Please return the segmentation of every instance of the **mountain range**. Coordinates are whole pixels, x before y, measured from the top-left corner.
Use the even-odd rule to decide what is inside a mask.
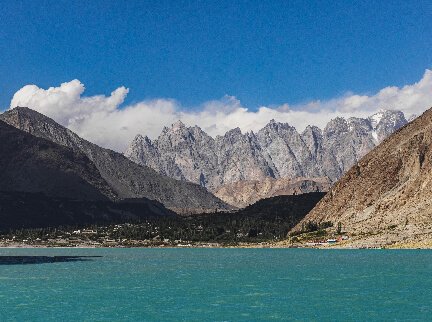
[[[330,190],[327,194],[307,194],[318,197],[307,203],[308,215],[296,216],[294,232],[299,232],[309,223],[321,224],[330,222],[351,236],[353,247],[383,246],[417,240],[432,240],[432,148],[432,108],[408,123],[403,114],[396,111],[384,111],[367,118],[333,119],[323,131],[310,125],[300,134],[287,124],[271,122],[256,134],[249,132],[243,135],[238,128],[214,139],[197,127],[187,127],[180,122],[164,130],[159,138],[153,142],[147,138],[138,136],[131,145],[126,154],[132,161],[119,153],[102,148],[83,139],[46,116],[25,107],[17,107],[0,115],[0,228],[37,227],[49,225],[71,225],[81,223],[138,221],[150,216],[175,216],[175,212],[188,214],[233,209],[229,203],[244,207],[257,201],[263,214],[278,206],[272,202],[289,199],[273,199],[273,195],[287,195]],[[188,182],[186,175],[199,174],[200,184]],[[166,175],[169,169],[176,169],[179,181]],[[157,172],[149,167],[159,164],[166,167]],[[132,151],[143,161],[134,160]],[[310,197],[306,197],[288,200],[305,200]],[[216,196],[209,192],[211,187]],[[225,203],[216,197],[229,201]],[[227,213],[220,218],[232,215]]]
[[[239,190],[251,190],[251,184],[258,195],[266,195],[266,189],[262,190],[253,182],[261,182],[269,178],[276,179],[270,182],[277,187],[269,190],[292,191],[292,182],[285,179],[304,178],[305,182],[297,181],[298,187],[310,185],[310,180],[314,178],[322,182],[328,180],[331,184],[335,182],[367,153],[389,135],[407,123],[405,116],[401,111],[383,110],[366,118],[336,118],[329,122],[323,130],[313,125],[309,126],[301,133],[287,123],[280,123],[273,120],[256,133],[252,132],[242,133],[239,128],[228,131],[225,135],[213,138],[207,134],[198,126],[187,127],[180,120],[169,128],[165,127],[159,137],[153,141],[146,136],[138,134],[130,144],[124,154],[128,158],[138,164],[150,167],[159,173],[176,179],[196,183],[215,193],[220,199],[240,207],[255,202],[255,198],[233,198],[233,184]],[[315,185],[307,192],[328,188],[330,185],[319,186]],[[229,190],[229,194],[223,193]]]
[[[88,168],[78,169],[76,170],[84,176],[84,170],[91,167],[91,172],[94,177],[89,178],[88,182],[94,182],[93,186],[103,195],[113,201],[117,200],[143,198],[160,202],[166,207],[178,213],[192,213],[231,209],[232,207],[223,202],[205,189],[205,188],[193,183],[173,179],[162,175],[148,167],[139,165],[129,160],[121,154],[98,146],[81,138],[76,134],[47,117],[35,111],[25,107],[17,107],[0,115],[0,120],[22,131],[29,133],[33,137],[43,138],[46,143],[50,142],[68,149],[62,149],[76,158],[71,163],[76,165],[83,164]],[[11,172],[10,177],[13,182],[17,174]],[[29,177],[28,181],[33,181],[34,175],[38,175],[36,172]],[[52,177],[48,174],[40,177]],[[20,143],[10,147],[16,146],[20,148]],[[22,186],[28,184],[23,182]],[[84,160],[79,162],[80,158]],[[10,184],[18,184],[14,182]]]

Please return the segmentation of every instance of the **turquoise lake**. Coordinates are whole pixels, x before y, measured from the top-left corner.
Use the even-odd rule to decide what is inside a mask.
[[[7,264],[1,261],[0,270],[0,321],[275,321],[298,320],[333,321],[398,320],[423,321],[432,319],[432,252],[425,250],[340,250],[284,249],[0,249],[0,256],[60,256],[95,256],[76,261],[32,264]]]

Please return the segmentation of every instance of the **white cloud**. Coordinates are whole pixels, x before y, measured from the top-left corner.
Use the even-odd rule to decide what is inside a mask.
[[[87,97],[83,96],[85,88],[81,81],[75,80],[45,90],[35,85],[26,85],[14,94],[10,107],[27,106],[48,116],[85,138],[97,144],[122,152],[137,133],[154,138],[158,136],[162,129],[180,119],[187,125],[198,125],[212,136],[221,135],[232,128],[239,127],[243,131],[256,131],[264,126],[272,119],[282,122],[287,122],[301,131],[309,124],[316,125],[322,128],[328,121],[337,116],[348,117],[352,116],[363,117],[368,116],[383,108],[401,110],[408,116],[421,113],[432,105],[432,71],[427,69],[419,82],[401,87],[386,87],[372,96],[349,93],[341,97],[323,101],[315,101],[293,106],[286,104],[273,108],[263,106],[255,111],[248,110],[235,97],[226,96],[220,100],[205,102],[198,111],[182,108],[178,101],[167,99],[159,99],[144,101],[128,106],[120,107],[129,91],[126,87],[119,87],[108,96],[100,95]]]

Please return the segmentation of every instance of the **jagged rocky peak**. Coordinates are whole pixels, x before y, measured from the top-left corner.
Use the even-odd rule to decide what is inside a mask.
[[[190,129],[195,135],[199,136],[201,135],[208,136],[207,133],[206,133],[198,126],[196,125],[190,128]]]
[[[289,124],[288,123],[284,123],[275,121],[275,119],[271,119],[267,125],[263,128],[273,129],[278,130],[280,128],[288,128],[289,126]]]
[[[154,145],[160,147],[170,148],[181,145],[190,144],[195,140],[193,133],[192,128],[186,126],[182,121],[178,120],[178,121],[171,125],[171,128],[164,128],[164,130],[157,140],[155,140]]]
[[[407,123],[407,121],[403,112],[395,110],[389,110],[381,109],[380,111],[374,114],[368,118],[370,121],[373,128],[376,129],[380,126],[386,125],[394,127],[399,127],[399,128],[403,126]]]
[[[224,137],[237,137],[242,136],[242,132],[240,128],[238,127],[235,128],[230,130],[225,133]]]
[[[377,134],[378,142],[382,141],[396,130],[402,127],[408,123],[404,115],[401,111],[383,110],[379,115],[375,117],[376,120],[380,119],[379,120],[375,128]]]
[[[186,127],[184,123],[180,120],[176,121],[176,122],[172,124],[171,129],[171,130],[175,132],[180,131],[186,129]]]
[[[301,135],[302,139],[307,146],[309,150],[314,157],[316,157],[319,151],[322,147],[323,136],[322,131],[321,129],[316,126],[312,126],[308,125]]]
[[[165,134],[174,135],[182,134],[189,131],[191,128],[186,126],[180,119],[175,122],[169,127],[165,126],[162,131],[161,135]]]
[[[349,128],[348,123],[346,119],[341,117],[335,117],[337,118],[331,120],[326,126],[324,130],[324,135],[328,137],[330,137],[336,135],[336,136],[342,133],[350,131],[349,130]]]
[[[295,127],[289,125],[288,123],[284,122],[278,122],[273,119],[266,125],[266,126],[259,131],[260,132],[269,132],[278,133],[286,131],[296,131]]]
[[[361,118],[355,117],[349,117],[347,121],[349,131],[360,129],[370,130],[372,128],[371,123],[368,119]]]
[[[131,144],[136,145],[152,145],[152,143],[151,139],[147,136],[142,136],[141,134],[137,134],[139,135],[136,135]]]
[[[143,137],[142,135],[138,134],[129,145],[124,153],[128,158],[136,163],[143,165],[149,166],[153,168],[158,168],[157,164],[158,163],[154,161],[159,158],[157,150],[154,146],[151,140],[146,136]]]
[[[314,134],[315,135],[322,135],[322,131],[319,127],[312,125],[308,125],[302,133],[303,135],[303,133],[307,133],[309,132]]]
[[[143,161],[129,153],[124,154],[134,161],[151,167],[157,171],[175,178],[188,180],[201,185],[212,191],[216,191],[219,186],[242,180],[259,180],[263,178],[328,177],[333,183],[364,155],[390,134],[406,123],[402,112],[383,110],[368,118],[346,118],[338,117],[330,121],[323,130],[311,124],[299,135],[295,127],[279,122],[273,119],[259,131],[243,133],[238,127],[213,138],[197,126],[187,127],[181,122],[176,122],[170,127],[166,127],[158,138],[153,141],[153,146],[143,144]]]
[[[368,118],[370,120],[371,124],[371,126],[375,129],[376,129],[379,123],[383,117],[385,113],[386,110],[382,109],[380,111],[372,115]]]
[[[214,140],[197,125],[188,127],[180,120],[178,121],[172,124],[171,128],[165,127],[164,128],[160,136],[154,142],[155,145],[161,145],[163,141],[171,145],[175,145],[186,141],[191,144],[195,141],[203,141]]]
[[[316,126],[314,126],[308,125],[305,129],[301,134],[301,136],[305,142],[306,144],[308,140],[309,141],[314,141],[312,142],[322,141],[323,137],[323,131],[319,128]]]
[[[215,139],[216,143],[220,145],[221,144],[226,144],[228,143],[235,144],[235,143],[243,140],[245,136],[243,134],[240,128],[236,126],[236,128],[230,130],[226,132],[223,136],[221,135],[217,135]]]
[[[297,139],[298,141],[299,135],[295,128],[286,123],[276,122],[273,118],[268,124],[257,132],[257,137],[259,141],[262,148],[268,148],[272,145],[272,149],[284,149],[284,145],[291,144],[288,142]],[[294,145],[298,145],[298,143],[294,143]]]
[[[248,131],[245,135],[247,136],[249,140],[257,140],[257,137],[255,133],[251,130],[252,131]]]

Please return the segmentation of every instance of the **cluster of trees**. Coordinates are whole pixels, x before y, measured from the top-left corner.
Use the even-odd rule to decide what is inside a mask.
[[[290,235],[292,236],[296,236],[307,233],[317,233],[314,235],[318,236],[322,236],[326,234],[325,229],[329,228],[334,226],[332,222],[331,221],[319,222],[311,221],[307,221],[309,222],[302,223],[302,227],[300,231],[291,232]],[[338,225],[338,231],[341,230],[341,226],[339,222]]]
[[[302,231],[305,232],[312,232],[327,229],[325,228],[333,227],[333,223],[331,221],[327,221],[319,223],[312,221],[308,221],[307,223],[302,225]]]
[[[169,218],[150,221],[145,224],[123,225],[112,234],[113,238],[120,239],[134,239],[138,240],[158,238],[162,240],[167,239],[172,241],[177,240],[200,242],[210,242],[233,243],[241,241],[248,241],[252,242],[277,239],[285,237],[292,225],[289,221],[285,221],[280,218],[274,218],[271,220],[264,220],[261,218],[249,218],[239,217],[232,214],[218,214],[195,217],[179,218]]]
[[[295,223],[288,218],[284,218],[277,216],[270,218],[237,216],[236,214],[214,214],[198,216],[165,218],[150,218],[143,222],[129,224],[102,226],[73,226],[46,228],[21,229],[4,232],[1,237],[11,239],[15,236],[15,240],[44,240],[70,237],[72,236],[95,240],[103,236],[116,240],[149,240],[156,239],[173,241],[177,240],[197,242],[217,242],[221,243],[256,242],[285,238],[288,232]],[[85,229],[95,231],[95,234],[80,234],[72,232]]]

